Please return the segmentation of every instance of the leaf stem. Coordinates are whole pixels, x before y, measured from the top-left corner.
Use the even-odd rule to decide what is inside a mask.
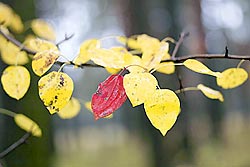
[[[2,108],[0,108],[0,113],[11,117],[15,117],[16,113],[12,112],[12,111]]]
[[[185,87],[187,88],[180,89],[175,91],[175,93],[179,94],[180,93],[188,91],[197,91],[201,90],[196,87]]]

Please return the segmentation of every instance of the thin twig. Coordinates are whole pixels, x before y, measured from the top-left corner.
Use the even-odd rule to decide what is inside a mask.
[[[60,45],[66,41],[70,40],[74,35],[75,34],[71,34],[69,37],[66,33],[65,36],[63,40],[59,41],[56,45],[58,48],[59,46]]]
[[[171,57],[174,58],[175,58],[176,55],[178,51],[180,46],[184,40],[189,34],[188,32],[182,32],[180,35],[180,36],[176,44]]]
[[[0,159],[2,159],[17,148],[23,144],[26,143],[26,142],[31,135],[31,134],[32,133],[28,132],[26,133],[22,136],[22,137],[7,148],[3,151],[0,153]]]
[[[222,58],[227,59],[236,59],[240,60],[244,59],[246,60],[250,60],[250,55],[227,55],[227,57],[225,57],[225,54],[196,54],[192,55],[187,55],[179,57],[171,57],[170,59],[162,61],[163,62],[171,62],[171,61],[175,63],[179,63],[183,62],[188,59],[224,59]]]

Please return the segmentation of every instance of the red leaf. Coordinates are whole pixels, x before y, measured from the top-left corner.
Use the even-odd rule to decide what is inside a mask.
[[[119,75],[115,74],[117,75],[112,75],[107,78],[106,80],[99,84],[96,93],[92,95],[92,97],[91,106],[96,120],[107,116],[111,114],[116,110],[125,102],[127,98],[124,87],[123,86],[123,76]]]

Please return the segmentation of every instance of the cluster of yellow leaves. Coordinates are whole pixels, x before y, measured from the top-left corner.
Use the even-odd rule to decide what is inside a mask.
[[[101,47],[101,40],[96,39],[88,40],[82,43],[78,56],[74,60],[73,62],[78,65],[85,63],[90,60],[97,64],[102,66],[106,68],[108,72],[115,73],[126,67],[130,71],[138,71],[140,72],[145,71],[156,70],[163,73],[170,74],[174,72],[175,68],[174,63],[170,62],[161,63],[162,60],[170,59],[169,50],[169,44],[164,41],[160,41],[157,39],[144,34],[135,37],[127,38],[123,38],[123,43],[127,44],[130,49],[136,49],[129,52],[125,47],[117,46],[119,47],[114,47],[107,49]],[[143,56],[138,56],[138,54],[133,54],[133,52],[139,53]]]
[[[158,83],[156,79],[152,74],[145,72],[132,72],[125,75],[123,84],[127,95],[133,107],[137,106],[144,103],[145,112],[152,124],[155,128],[159,129],[163,136],[165,136],[167,132],[174,124],[180,112],[180,103],[178,98],[174,92],[168,89],[159,89]]]
[[[229,89],[237,87],[244,83],[247,79],[248,78],[248,74],[244,69],[239,67],[235,68],[229,68],[222,72],[215,72],[211,70],[199,61],[193,59],[189,59],[185,61],[184,61],[183,65],[189,69],[198,73],[210,75],[216,77],[217,85],[223,88],[224,89]]]

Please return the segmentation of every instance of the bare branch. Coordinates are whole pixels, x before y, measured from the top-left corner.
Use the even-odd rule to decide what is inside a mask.
[[[2,159],[17,148],[23,144],[26,143],[26,142],[31,135],[28,131],[27,133],[26,133],[19,139],[3,151],[0,153],[0,159]]]
[[[59,41],[56,45],[58,48],[59,46],[60,45],[68,40],[70,40],[74,35],[75,34],[71,34],[69,37],[66,33],[65,36],[63,40]]]
[[[179,57],[171,57],[170,59],[162,61],[163,62],[169,62],[171,61],[175,63],[179,63],[183,62],[188,59],[235,59],[242,60],[242,59],[246,60],[250,60],[250,55],[229,55],[229,53],[226,57],[225,54],[196,54],[192,55],[187,55]]]
[[[173,52],[171,57],[175,58],[176,55],[178,51],[180,46],[184,40],[189,34],[188,32],[182,32],[180,35],[180,36],[176,44]]]

